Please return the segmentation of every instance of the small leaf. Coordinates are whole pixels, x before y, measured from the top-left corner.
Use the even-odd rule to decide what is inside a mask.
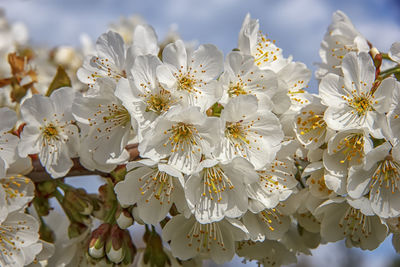
[[[400,81],[400,73],[395,73],[395,78],[398,80],[396,81]]]
[[[59,66],[57,70],[57,72],[46,93],[46,96],[50,96],[54,90],[55,90],[62,87],[70,87],[71,85],[71,81],[64,69],[63,67]]]

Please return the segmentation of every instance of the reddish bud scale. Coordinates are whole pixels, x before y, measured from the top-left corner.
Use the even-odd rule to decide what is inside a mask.
[[[111,229],[111,233],[109,238],[111,238],[111,243],[114,250],[118,250],[122,247],[123,243],[124,230],[120,229],[118,225],[113,225]]]

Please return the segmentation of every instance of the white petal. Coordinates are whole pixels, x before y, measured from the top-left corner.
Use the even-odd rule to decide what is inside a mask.
[[[221,51],[215,46],[210,44],[206,44],[200,46],[193,54],[192,58],[191,67],[193,68],[193,72],[197,72],[196,75],[196,79],[201,79],[205,82],[207,82],[221,74],[223,66],[223,55]]]
[[[350,90],[357,89],[358,93],[364,92],[365,93],[369,91],[372,84],[375,79],[375,68],[370,55],[364,52],[360,52],[358,55],[354,52],[350,52],[343,58],[342,69],[343,70],[345,87]]]
[[[389,57],[395,61],[399,63],[400,63],[400,42],[397,42],[393,43],[389,51]]]
[[[181,40],[177,40],[176,42],[168,44],[164,49],[163,52],[163,63],[167,63],[172,65],[178,70],[186,71],[187,67],[187,54],[184,42]]]

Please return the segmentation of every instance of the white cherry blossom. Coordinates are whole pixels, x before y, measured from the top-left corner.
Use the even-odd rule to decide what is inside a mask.
[[[292,161],[285,159],[278,159],[278,158],[266,166],[266,168],[257,171],[258,177],[259,178],[257,182],[247,185],[247,192],[249,199],[249,208],[254,214],[261,210],[274,208],[282,201],[286,200],[291,194],[295,192],[298,182],[294,176],[296,169]]]
[[[222,73],[223,65],[223,55],[221,51],[213,45],[209,44],[202,45],[192,53],[186,49],[182,40],[179,40],[166,46],[163,51],[163,65],[157,67],[157,77],[162,86],[166,89],[179,96],[186,105],[200,107],[203,112],[218,101],[222,95],[222,90],[219,84],[215,79]]]
[[[21,139],[18,145],[18,152],[21,157],[25,157],[29,154],[34,154],[38,153],[40,161],[50,175],[55,178],[64,176],[73,165],[71,158],[76,156],[79,144],[78,128],[74,125],[71,110],[74,94],[72,88],[65,87],[58,89],[52,93],[50,97],[35,95],[25,101],[21,106],[22,119],[26,124],[21,134]]]
[[[275,40],[271,40],[266,38],[259,30],[259,23],[258,19],[252,19],[249,13],[248,13],[245,18],[242,25],[240,32],[239,31],[238,46],[239,50],[245,54],[253,56],[256,64],[260,69],[267,69],[272,70],[277,73],[279,71],[290,62],[291,59],[286,59],[283,57],[282,50],[275,45]]]
[[[396,42],[392,44],[388,53],[389,57],[393,60],[400,64],[400,42]]]
[[[157,41],[157,36],[155,30],[151,26],[147,24],[137,25],[133,32],[132,40],[132,44],[128,50],[128,56],[134,58],[141,55],[152,55],[157,56],[159,52],[159,47]]]
[[[163,64],[156,56],[150,55],[136,57],[133,67],[128,72],[130,77],[134,77],[134,79],[122,80],[118,83],[115,94],[122,102],[131,115],[131,116],[136,118],[140,128],[139,133],[141,139],[142,131],[148,127],[155,121],[157,117],[165,113],[170,107],[179,103],[180,99],[162,86],[159,82],[156,76],[156,68]]]
[[[116,87],[115,82],[107,78],[98,80],[99,91],[97,95],[91,96],[77,96],[73,104],[73,114],[76,120],[80,123],[83,136],[87,135],[87,148],[93,152],[93,160],[99,164],[112,163],[119,163],[127,161],[129,156],[125,148],[129,141],[134,138],[137,125],[135,118],[131,117],[127,109],[123,106],[121,101],[115,96],[114,91]]]
[[[347,191],[352,198],[359,198],[366,194],[369,194],[369,199],[371,203],[371,207],[374,213],[383,218],[396,217],[400,216],[400,191],[398,186],[400,179],[400,146],[398,145],[392,148],[390,144],[386,142],[370,151],[365,157],[362,165],[355,166],[350,168],[347,186]]]
[[[259,111],[257,97],[250,95],[240,96],[231,99],[221,112],[221,122],[224,129],[224,137],[220,143],[218,149],[219,158],[223,161],[229,161],[236,157],[242,157],[246,158],[253,164],[256,169],[261,169],[275,158],[276,153],[280,148],[280,143],[283,138],[283,133],[278,119],[273,113],[266,110]]]
[[[277,266],[288,265],[297,262],[295,252],[289,250],[285,245],[280,242],[273,240],[268,240],[266,239],[262,242],[256,242],[248,240],[237,242],[236,249],[237,255],[251,261],[255,259],[258,263],[268,267]]]
[[[128,163],[127,168],[127,173],[124,180],[118,183],[114,189],[120,204],[124,206],[137,204],[137,215],[146,223],[155,225],[165,218],[171,207],[174,202],[179,211],[184,211],[186,204],[183,191],[184,179],[182,174],[171,166],[162,161],[157,163],[149,159],[145,159],[140,161]]]
[[[294,127],[296,134],[297,138],[306,148],[311,149],[315,149],[319,147],[326,142],[328,137],[329,137],[327,124],[324,120],[324,113],[327,106],[321,105],[321,98],[314,97],[310,103],[299,110],[294,118]]]
[[[0,237],[0,263],[2,266],[19,267],[29,263],[28,259],[32,259],[41,251],[24,249],[37,243],[39,239],[39,224],[34,217],[18,211],[9,213],[5,219],[1,220],[0,225],[1,230]],[[31,253],[36,253],[32,255]]]
[[[358,247],[364,250],[371,250],[375,249],[383,242],[387,235],[387,226],[383,223],[379,217],[375,215],[370,206],[369,201],[365,198],[361,198],[356,200],[341,198],[334,198],[325,202],[318,208],[317,213],[324,214],[321,223],[321,237],[328,242],[335,242],[346,238],[346,246],[351,247]]]
[[[190,107],[186,108],[178,106],[171,109],[157,120],[151,130],[148,131],[143,141],[139,145],[139,151],[142,156],[151,158],[154,160],[162,159],[168,157],[168,164],[181,171],[186,174],[190,174],[196,170],[203,154],[210,155],[220,141],[221,135],[220,119],[213,117],[207,117],[200,111],[198,107]]]
[[[255,214],[249,211],[242,217],[242,221],[244,225],[245,225],[249,232],[250,238],[253,241],[264,241],[265,239],[272,240],[279,240],[289,229],[291,222],[291,218],[279,210],[279,206],[278,208],[266,209]]]
[[[190,209],[200,223],[208,223],[222,220],[224,217],[235,218],[239,217],[245,213],[248,207],[248,203],[245,186],[256,181],[258,177],[252,165],[246,160],[242,158],[235,158],[232,162],[225,164],[221,163],[216,160],[208,159],[202,161],[199,166],[197,172],[188,177],[185,186],[185,196]]]
[[[330,72],[338,75],[342,75],[341,68],[343,59],[346,54],[353,51],[358,53],[363,52],[369,52],[369,46],[367,41],[363,35],[355,28],[351,21],[343,11],[337,10],[332,16],[332,23],[328,28],[321,45],[319,53],[322,61],[319,65],[319,68],[316,72],[316,78],[321,79]]]
[[[188,219],[181,215],[177,215],[170,220],[163,229],[163,240],[167,242],[170,240],[171,251],[174,256],[182,260],[186,260],[194,257],[198,255],[204,258],[211,258],[215,263],[220,264],[231,260],[235,253],[235,246],[233,242],[247,239],[247,229],[238,220],[232,219],[226,219],[221,221],[204,224],[197,222],[193,216]]]
[[[338,194],[342,195],[346,193],[346,188],[348,172],[350,167],[362,164],[365,155],[374,147],[369,135],[368,131],[361,129],[347,129],[339,132],[332,136],[327,145],[329,145],[323,154],[323,163],[325,168],[328,172],[325,176],[325,181],[328,188],[335,191]]]
[[[19,140],[18,137],[8,132],[14,128],[17,121],[17,117],[15,112],[8,108],[4,107],[0,109],[0,117],[2,118],[0,122],[0,178],[6,175],[6,171],[9,167],[16,159],[16,148]]]
[[[96,55],[92,56],[87,56],[82,67],[77,71],[77,76],[81,82],[86,83],[91,87],[96,83],[97,79],[107,77],[113,79],[117,82],[122,78],[126,78],[126,70],[132,63],[130,60],[131,57],[127,57],[127,49],[121,36],[117,32],[109,31],[103,34],[97,39],[96,46]]]
[[[386,133],[385,137],[395,143],[399,142],[400,138],[400,83],[397,81],[394,88],[392,97],[392,101],[391,105],[390,110],[387,116],[388,120],[388,126],[389,128]]]
[[[6,177],[0,178],[0,220],[5,219],[9,213],[20,210],[26,207],[29,202],[34,198],[34,190],[35,188],[33,182],[28,178],[21,175],[9,175]]]
[[[319,89],[323,104],[328,106],[324,114],[324,118],[328,126],[334,130],[342,130],[352,128],[368,128],[375,138],[382,138],[382,133],[381,128],[385,128],[382,123],[386,123],[386,118],[385,113],[389,111],[391,98],[396,83],[395,79],[391,78],[384,79],[382,82],[375,82],[375,67],[369,54],[362,52],[358,54],[352,52],[343,57],[342,69],[344,77],[331,73],[325,76],[321,81]]]
[[[249,94],[254,95],[261,101],[267,101],[271,99],[277,91],[278,87],[276,75],[273,71],[267,70],[261,70],[255,65],[253,57],[234,50],[228,54],[226,59],[224,72],[221,76],[220,79],[224,92],[221,101],[223,103],[228,103],[229,98],[241,95],[245,95]]]

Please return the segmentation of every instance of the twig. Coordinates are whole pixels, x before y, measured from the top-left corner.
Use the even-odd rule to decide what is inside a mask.
[[[46,172],[44,167],[40,163],[39,159],[32,160],[33,169],[26,177],[30,178],[33,182],[41,182],[54,179]],[[73,166],[65,177],[71,177],[91,175],[108,176],[108,174],[100,171],[95,170],[95,171],[88,170],[81,165],[78,157],[73,159]],[[125,147],[130,155],[129,161],[133,161],[140,158],[138,148],[138,144],[132,144]]]

